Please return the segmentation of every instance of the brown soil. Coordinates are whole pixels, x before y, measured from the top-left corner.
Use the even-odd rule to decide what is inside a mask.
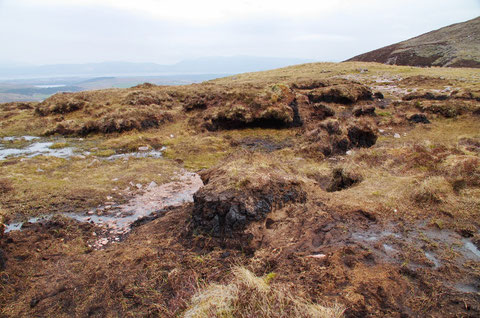
[[[111,162],[125,173],[154,177],[172,164],[194,163],[205,185],[194,194],[195,201],[164,210],[166,200],[183,188],[192,190],[201,183],[167,179],[147,190],[138,194],[120,208],[133,209],[141,214],[156,209],[154,213],[131,225],[132,230],[102,247],[96,244],[106,228],[58,216],[33,224],[26,223],[21,231],[8,232],[0,237],[0,317],[181,317],[206,290],[235,285],[235,267],[247,268],[271,291],[289,290],[288,303],[298,303],[298,299],[327,307],[342,306],[347,317],[480,317],[480,143],[478,113],[478,82],[451,80],[456,86],[444,92],[444,80],[411,76],[408,83],[392,82],[378,90],[387,97],[381,102],[372,98],[371,78],[358,82],[335,78],[287,76],[289,70],[280,70],[267,80],[242,74],[239,81],[232,79],[180,87],[162,87],[144,85],[129,89],[84,93],[85,104],[77,109],[68,100],[77,100],[82,94],[57,95],[41,105],[43,114],[16,104],[2,105],[2,125],[15,131],[14,123],[35,122],[31,129],[54,130],[58,134],[98,134],[85,139],[116,149],[136,149],[155,145],[167,147],[163,161],[141,160]],[[94,170],[78,157],[75,161],[59,160],[40,184],[34,177],[52,158],[14,159],[1,161],[0,208],[34,210],[41,201],[30,193],[51,178],[94,181],[77,177]],[[57,206],[72,212],[91,198],[96,207],[110,192],[81,193],[82,202],[68,201],[65,195],[41,207],[47,211]],[[244,291],[238,304],[255,304]],[[111,188],[110,173],[100,188]],[[106,173],[107,165],[99,165],[99,179]],[[80,187],[71,187],[68,192],[79,192]],[[71,162],[79,164],[73,173]],[[19,181],[29,184],[21,189]]]
[[[297,293],[307,295],[311,300],[320,302],[339,301],[347,307],[345,317],[384,316],[457,316],[474,317],[480,314],[480,300],[478,293],[462,291],[468,289],[479,291],[480,276],[472,273],[471,266],[477,266],[466,252],[451,259],[443,257],[440,250],[423,239],[424,235],[438,244],[448,244],[462,238],[453,232],[443,232],[431,227],[398,223],[381,218],[382,212],[328,204],[325,197],[324,202],[312,198],[297,207],[287,206],[269,213],[268,219],[250,224],[246,229],[249,239],[237,241],[237,247],[232,249],[221,240],[217,241],[189,230],[190,214],[197,208],[190,204],[168,212],[165,216],[136,228],[124,242],[116,244],[105,250],[91,250],[87,245],[94,239],[92,226],[58,218],[43,224],[33,225],[23,232],[11,232],[1,245],[8,255],[8,268],[2,274],[1,298],[3,315],[10,317],[45,316],[69,317],[74,316],[159,316],[172,317],[182,312],[201,281],[224,281],[232,264],[247,266],[259,276],[274,271],[278,277],[272,284],[294,286]],[[427,257],[424,251],[430,251],[433,256]]]

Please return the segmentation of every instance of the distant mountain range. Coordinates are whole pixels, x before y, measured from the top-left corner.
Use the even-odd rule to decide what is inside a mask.
[[[480,17],[461,23],[451,25],[416,37],[411,39],[356,56],[347,61],[377,62],[381,63],[397,65],[426,66],[463,67],[469,67],[480,68]]]
[[[79,64],[61,64],[34,66],[12,66],[0,65],[0,79],[26,78],[43,77],[76,76],[119,76],[157,74],[231,74],[267,70],[297,64],[312,62],[312,60],[288,58],[254,57],[249,56],[236,56],[232,57],[209,57],[187,60],[171,65],[164,65],[152,63],[110,62]]]

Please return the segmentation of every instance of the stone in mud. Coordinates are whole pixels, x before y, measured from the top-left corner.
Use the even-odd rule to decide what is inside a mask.
[[[242,232],[249,223],[265,219],[270,212],[289,203],[306,201],[306,193],[302,190],[300,182],[285,175],[283,171],[272,168],[268,175],[251,169],[256,163],[250,165],[234,161],[205,171],[200,174],[205,186],[195,193],[192,219],[194,228],[201,231],[206,232],[216,237],[231,236],[235,233]],[[242,176],[242,180],[238,181],[234,178]],[[265,158],[261,160],[269,160]]]
[[[152,189],[158,186],[156,182],[152,181],[151,181],[149,185],[147,187],[148,189]]]

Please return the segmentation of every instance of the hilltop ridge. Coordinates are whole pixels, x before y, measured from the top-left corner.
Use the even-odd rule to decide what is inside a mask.
[[[480,68],[480,17],[464,22],[455,24],[432,31],[410,39],[359,55],[347,60],[349,61],[375,62],[394,65],[429,66],[454,67],[467,67]]]

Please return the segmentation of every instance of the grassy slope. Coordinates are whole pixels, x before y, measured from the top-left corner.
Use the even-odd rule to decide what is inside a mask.
[[[387,47],[370,52],[365,53],[350,59],[352,61],[362,61],[366,62],[371,61],[386,63],[395,56],[399,56],[398,62],[392,64],[406,65],[410,65],[407,59],[400,58],[404,52],[410,55],[410,61],[415,61],[411,55],[426,59],[424,65],[420,60],[416,60],[413,65],[432,66],[453,66],[457,65],[464,66],[468,65],[460,65],[462,61],[470,61],[478,66],[480,62],[480,52],[478,48],[480,45],[480,18],[476,18],[469,21],[448,26]]]

